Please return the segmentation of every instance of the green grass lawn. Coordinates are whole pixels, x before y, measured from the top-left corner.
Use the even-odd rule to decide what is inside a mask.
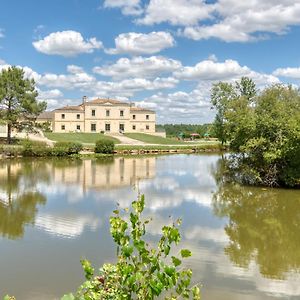
[[[185,142],[176,140],[177,139],[165,138],[148,134],[138,133],[126,133],[125,135],[130,138],[147,143],[151,144],[166,145],[173,145],[186,144]]]
[[[70,142],[77,142],[85,144],[95,144],[96,141],[101,140],[110,140],[116,143],[121,143],[118,139],[98,133],[47,133],[49,132],[43,134],[48,138],[48,139],[59,142],[63,141]]]

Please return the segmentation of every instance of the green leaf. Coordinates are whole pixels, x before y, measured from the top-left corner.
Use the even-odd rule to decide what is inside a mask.
[[[181,253],[182,258],[186,258],[191,256],[192,254],[190,250],[186,249],[182,249],[180,253]]]
[[[85,276],[87,280],[90,280],[94,274],[94,270],[89,261],[85,259],[81,260],[81,262],[83,269],[85,273]]]
[[[122,247],[122,252],[124,256],[128,258],[133,252],[133,247],[131,246],[126,246]]]
[[[181,264],[181,260],[173,256],[172,257],[172,261],[175,267],[179,266]]]
[[[60,299],[63,300],[75,300],[75,298],[72,293],[65,295]]]

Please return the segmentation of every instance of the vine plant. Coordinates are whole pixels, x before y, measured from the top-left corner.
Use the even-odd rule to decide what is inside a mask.
[[[169,226],[163,226],[161,237],[156,248],[151,248],[149,244],[145,241],[146,227],[151,220],[149,219],[143,220],[142,215],[145,205],[145,200],[144,195],[140,195],[136,201],[132,202],[130,210],[125,210],[125,217],[119,209],[113,211],[114,215],[110,219],[111,233],[114,240],[117,245],[117,252],[118,260],[116,264],[104,264],[96,276],[95,271],[88,260],[81,261],[85,274],[86,280],[79,288],[75,296],[71,294],[63,296],[62,300],[93,300],[104,299],[129,300],[133,299],[144,300],[151,300],[159,297],[167,300],[186,299],[200,300],[200,289],[197,285],[190,287],[191,283],[192,271],[189,269],[181,268],[182,259],[191,256],[191,251],[183,248],[178,256],[170,256],[171,246],[179,244],[181,237],[178,228],[181,222],[181,219]],[[129,213],[129,220],[125,218]]]

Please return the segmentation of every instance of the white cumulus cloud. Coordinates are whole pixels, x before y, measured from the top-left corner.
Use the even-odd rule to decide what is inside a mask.
[[[214,82],[215,81],[222,81],[237,80],[243,76],[251,77],[258,85],[266,85],[274,83],[279,83],[279,79],[273,75],[261,73],[252,70],[246,66],[241,66],[238,62],[234,60],[228,59],[223,62],[219,62],[210,60],[205,60],[198,63],[194,66],[186,66],[177,71],[174,72],[174,76],[179,79],[200,81],[201,80]]]
[[[110,54],[129,54],[133,55],[148,54],[152,54],[157,53],[167,48],[174,47],[175,43],[173,36],[167,32],[160,31],[158,32],[153,32],[146,34],[142,33],[138,33],[132,32],[120,34],[115,40],[115,49],[107,49],[106,52]]]
[[[273,75],[281,77],[284,77],[296,79],[300,79],[300,67],[296,68],[286,67],[288,68],[280,68],[276,69],[273,73]]]
[[[137,20],[137,23],[141,24],[148,25],[158,24],[163,22],[167,22],[173,25],[195,25],[201,20],[210,18],[210,13],[212,9],[212,5],[208,5],[202,0],[151,0],[145,10],[145,15]]]
[[[69,30],[67,31],[55,32],[50,34],[42,39],[34,42],[33,43],[34,48],[38,51],[45,54],[52,55],[59,55],[67,57],[75,56],[81,53],[92,53],[95,49],[99,49],[103,47],[102,42],[93,37],[85,41],[83,37],[80,32]]]
[[[258,0],[245,1],[233,0],[220,0],[215,3],[213,14],[215,18],[213,23],[209,25],[204,25],[188,26],[183,30],[183,34],[191,39],[198,40],[212,38],[217,38],[229,42],[246,42],[266,38],[268,34],[286,34],[291,26],[300,24],[300,5],[299,1],[287,0],[266,0],[262,1]]]
[[[140,15],[143,11],[141,5],[140,0],[105,0],[104,3],[104,8],[120,8],[123,14],[126,15]]]
[[[153,56],[145,58],[138,56],[140,57],[126,58],[120,58],[116,63],[104,66],[94,68],[93,71],[99,75],[111,77],[116,80],[124,78],[137,78],[135,77],[144,78],[152,78],[163,74],[167,74],[177,70],[181,68],[182,66],[180,61],[168,58],[161,56]]]

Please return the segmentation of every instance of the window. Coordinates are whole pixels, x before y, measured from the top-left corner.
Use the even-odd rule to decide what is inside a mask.
[[[65,114],[61,114],[61,118],[64,119],[65,119]]]
[[[109,117],[110,115],[110,111],[108,110],[106,110],[106,117]]]
[[[132,127],[133,130],[136,130],[136,126],[134,124]]]
[[[146,125],[146,130],[149,130],[150,129],[149,125]]]
[[[120,110],[120,116],[123,117],[124,115],[124,111],[122,110]]]
[[[65,125],[61,125],[61,130],[65,130]]]
[[[105,124],[105,131],[110,131],[110,124]]]
[[[80,132],[81,127],[82,126],[78,125],[76,126],[77,130],[79,130]]]
[[[96,115],[96,111],[93,109],[91,112],[92,116],[95,116]]]
[[[77,116],[77,119],[80,119],[80,114],[77,114],[76,118]]]
[[[137,119],[136,118],[136,115],[133,115],[133,120]]]
[[[119,130],[123,132],[124,132],[125,127],[124,124],[119,124]]]
[[[146,115],[146,120],[149,120],[149,115]]]
[[[96,124],[91,124],[91,131],[94,132],[96,131]]]

